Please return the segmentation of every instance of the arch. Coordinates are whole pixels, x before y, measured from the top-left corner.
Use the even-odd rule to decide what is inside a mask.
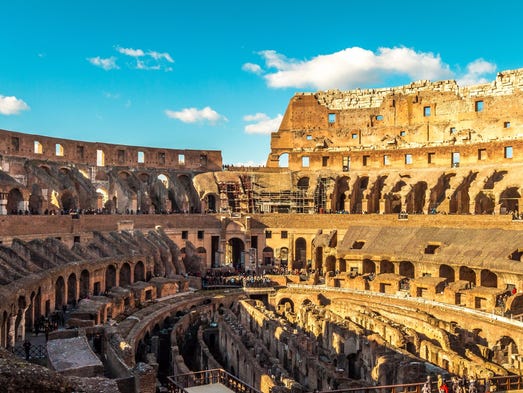
[[[177,179],[181,186],[176,195],[180,195],[181,199],[177,199],[177,205],[181,207],[182,211],[189,213],[196,213],[200,212],[200,200],[199,196],[194,188],[193,183],[191,179],[188,175],[180,175]]]
[[[497,288],[498,284],[498,279],[497,274],[496,274],[490,270],[486,269],[482,269],[480,273],[480,285],[486,287]]]
[[[333,193],[333,202],[334,210],[338,212],[344,212],[349,210],[346,204],[347,197],[347,193],[349,190],[349,177],[343,176],[336,180]]]
[[[145,281],[145,271],[144,264],[142,261],[138,261],[135,265],[134,270],[134,282],[141,281]]]
[[[112,288],[116,286],[116,269],[114,265],[108,265],[106,269],[105,276],[105,284],[106,291],[108,291]]]
[[[55,284],[55,304],[54,308],[57,309],[61,309],[64,303],[65,299],[65,282],[63,277],[59,276],[56,281]]]
[[[264,249],[262,251],[263,264],[266,265],[273,265],[274,263],[274,250],[270,247],[264,247]]]
[[[447,282],[454,282],[455,280],[455,273],[454,268],[448,265],[444,264],[441,264],[439,268],[439,277],[444,278],[446,278]]]
[[[423,214],[424,210],[426,196],[426,192],[428,188],[427,182],[421,181],[415,184],[411,189],[411,191],[407,194],[406,201],[406,212],[414,214]]]
[[[493,214],[495,207],[495,203],[494,199],[491,195],[487,195],[482,191],[476,195],[475,200],[475,209],[474,207],[475,214]]]
[[[380,274],[385,273],[394,273],[394,265],[391,261],[387,260],[381,260],[380,263]]]
[[[510,364],[512,356],[519,353],[517,346],[514,340],[510,337],[506,336],[502,336],[495,344],[492,349],[492,361],[498,364]]]
[[[14,188],[9,191],[7,199],[7,205],[6,207],[8,214],[17,214],[24,209],[24,203],[23,196],[21,192],[18,188]]]
[[[245,267],[244,253],[245,247],[244,241],[236,237],[229,239],[227,244],[226,263],[228,264],[232,264],[235,270],[240,271],[244,271]]]
[[[167,176],[163,174],[159,174],[157,177],[158,180],[163,184],[166,189],[168,189],[170,185],[169,180]]]
[[[90,294],[90,274],[88,270],[84,269],[81,273],[80,276],[80,297],[83,298],[88,297]]]
[[[414,278],[415,276],[415,271],[413,263],[409,261],[401,261],[399,265],[399,274],[406,277],[410,278]]]
[[[77,207],[77,202],[75,197],[71,191],[69,190],[64,190],[61,195],[60,197],[61,205],[62,209],[66,211],[71,211],[76,209]]]
[[[67,304],[72,304],[72,305],[76,304],[77,296],[77,280],[76,275],[75,273],[71,273],[68,278],[67,283]]]
[[[363,274],[374,273],[376,272],[376,266],[375,262],[369,259],[364,259],[363,262],[363,267],[362,272]]]
[[[106,205],[109,200],[109,196],[108,192],[105,188],[101,187],[100,187],[96,189],[97,197],[97,208],[99,209],[103,209],[107,206]]]
[[[500,214],[508,213],[513,212],[519,211],[519,207],[518,202],[521,196],[518,190],[518,187],[508,187],[501,193],[499,198],[500,208]]]
[[[306,265],[306,250],[307,246],[306,241],[303,237],[299,237],[295,239],[294,253],[295,251],[294,258],[294,262],[292,268],[295,269],[301,269],[305,267]]]
[[[217,204],[218,196],[215,194],[207,194],[206,198],[207,210],[210,213],[216,213],[217,211]]]
[[[309,177],[302,177],[298,180],[297,184],[297,188],[300,190],[308,190],[310,182],[310,181]]]
[[[119,285],[120,287],[129,286],[131,283],[131,269],[129,263],[125,262],[127,263],[122,264],[119,271]]]
[[[281,299],[280,299],[277,306],[279,311],[287,311],[294,312],[294,302],[289,298],[285,297]]]
[[[461,266],[459,270],[459,279],[462,280],[468,281],[474,285],[476,284],[476,273],[470,268],[466,266]]]
[[[289,154],[287,153],[282,153],[278,158],[278,167],[283,168],[287,168],[289,165]]]
[[[366,205],[363,204],[364,196],[364,191],[367,189],[369,181],[369,176],[362,176],[357,178],[353,185],[351,196],[350,205],[350,212],[354,214],[363,212],[364,208],[366,209]]]
[[[374,183],[371,188],[368,196],[367,211],[369,213],[380,213],[380,201],[382,197],[382,191],[385,185],[385,181],[388,176],[386,175],[384,176],[379,176]]]

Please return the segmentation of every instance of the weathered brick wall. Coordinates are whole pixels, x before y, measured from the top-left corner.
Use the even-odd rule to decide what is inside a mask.
[[[154,148],[81,141],[35,135],[4,130],[0,130],[0,155],[15,156],[40,160],[47,160],[67,163],[86,164],[90,166],[128,166],[140,168],[163,168],[197,170],[221,170],[222,166],[221,151]],[[97,165],[97,151],[103,152],[104,158],[102,165]],[[139,160],[139,156],[144,158]]]

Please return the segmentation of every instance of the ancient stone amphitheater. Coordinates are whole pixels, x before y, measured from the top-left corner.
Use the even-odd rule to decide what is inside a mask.
[[[417,391],[428,376],[476,379],[481,387],[489,380],[501,390],[511,390],[510,377],[520,383],[523,341],[523,214],[519,212],[523,182],[523,69],[503,72],[488,84],[463,87],[452,81],[420,81],[396,88],[300,93],[292,97],[278,132],[271,135],[271,150],[265,168],[223,166],[220,151],[160,149],[69,140],[0,130],[0,347],[0,392],[181,392],[185,375],[201,370],[222,369],[238,378],[237,392],[273,392],[346,391],[396,385]]]

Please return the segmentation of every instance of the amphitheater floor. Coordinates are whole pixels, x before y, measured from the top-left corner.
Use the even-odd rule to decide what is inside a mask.
[[[187,392],[192,393],[234,393],[234,391],[230,389],[219,383],[215,384],[213,384],[198,386],[197,387],[185,388]]]

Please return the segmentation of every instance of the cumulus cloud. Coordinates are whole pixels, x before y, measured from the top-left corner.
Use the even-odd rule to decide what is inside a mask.
[[[113,56],[109,58],[102,58],[98,56],[96,57],[86,59],[92,64],[96,66],[105,69],[103,70],[119,69],[119,68],[116,63],[116,57]]]
[[[440,56],[429,52],[419,52],[407,47],[379,48],[376,52],[358,47],[352,47],[330,54],[320,55],[307,60],[290,59],[274,50],[266,50],[258,53],[265,61],[266,70],[260,69],[259,73],[265,72],[264,78],[269,86],[275,88],[285,88],[289,87],[302,88],[310,87],[317,89],[345,89],[366,86],[380,82],[387,77],[396,76],[407,76],[413,80],[426,79],[434,80],[451,78],[453,74],[448,65],[441,60]],[[251,71],[251,66],[244,65],[244,70]]]
[[[252,63],[246,63],[242,66],[242,70],[244,70],[244,71],[256,74],[261,74],[263,71],[260,65]]]
[[[31,109],[23,100],[19,99],[14,96],[6,96],[0,95],[0,114],[5,115],[16,115],[23,111]]]
[[[468,64],[466,68],[466,72],[463,76],[458,79],[458,83],[463,86],[464,85],[471,85],[483,83],[487,83],[489,80],[484,76],[495,73],[497,68],[496,64],[492,63],[480,58]]]
[[[269,134],[278,130],[284,115],[278,114],[275,118],[271,118],[267,115],[263,113],[257,113],[253,115],[248,115],[244,116],[243,120],[247,122],[253,122],[245,126],[245,132],[249,134]]]
[[[215,124],[221,121],[227,121],[227,118],[214,110],[208,106],[202,109],[192,108],[185,108],[180,111],[164,110],[167,117],[179,120],[185,123],[207,122],[211,124]]]

